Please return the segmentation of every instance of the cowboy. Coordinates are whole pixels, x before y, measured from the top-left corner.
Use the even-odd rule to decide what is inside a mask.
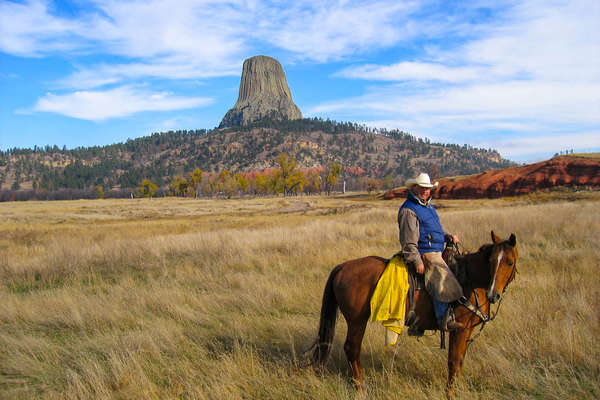
[[[409,189],[407,199],[400,208],[398,213],[399,239],[403,256],[408,265],[416,270],[417,274],[425,274],[425,285],[433,300],[436,318],[441,330],[453,330],[463,328],[462,324],[454,320],[449,309],[449,303],[458,300],[462,295],[462,289],[458,281],[442,258],[442,254],[446,239],[455,243],[459,241],[457,236],[444,233],[438,214],[431,203],[432,189],[437,188],[439,182],[431,183],[429,175],[421,172],[416,178],[407,180],[406,185]]]

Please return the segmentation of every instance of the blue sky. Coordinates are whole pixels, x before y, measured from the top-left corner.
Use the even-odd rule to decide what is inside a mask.
[[[282,63],[294,100],[305,116],[356,122],[376,127],[395,128],[436,141],[498,149],[503,156],[522,163],[545,159],[562,150],[600,151],[600,1],[413,1],[391,0],[334,1],[312,0],[280,1],[144,0],[52,1],[48,0],[0,1],[0,149],[53,145],[72,147],[109,144],[166,130],[214,128],[236,101],[243,60],[262,53],[276,58]]]

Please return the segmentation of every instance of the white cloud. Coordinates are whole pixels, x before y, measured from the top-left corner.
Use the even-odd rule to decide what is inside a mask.
[[[600,106],[600,82],[584,84],[580,83],[533,81],[507,81],[489,84],[472,84],[468,86],[453,87],[442,89],[427,90],[411,93],[407,96],[388,99],[386,106],[409,114],[440,115],[452,115],[458,118],[475,119],[520,119],[543,120],[547,122],[558,122],[600,123],[600,113],[591,112]]]
[[[478,28],[476,34],[452,48],[435,48],[417,55],[415,60],[385,65],[357,65],[339,71],[335,76],[391,83],[374,85],[362,96],[319,104],[309,111],[316,114],[367,115],[392,127],[406,130],[444,142],[468,143],[484,147],[494,146],[509,155],[520,155],[542,150],[555,151],[568,147],[600,147],[600,43],[600,3],[585,1],[559,2],[519,2],[508,8],[502,18]]]
[[[500,121],[485,121],[485,126],[477,122],[471,124],[466,119],[445,127],[435,124],[436,135],[432,135],[425,118],[421,120],[410,120],[400,119],[363,121],[362,124],[376,128],[397,129],[401,127],[416,137],[429,139],[433,142],[446,143],[468,144],[479,148],[492,148],[498,150],[502,156],[518,162],[533,162],[547,159],[558,152],[570,149],[577,151],[600,151],[600,129],[582,130],[575,130],[568,127],[550,127],[540,124],[536,126],[534,122],[528,121],[524,123],[516,121],[512,122]]]
[[[186,62],[180,59],[174,60],[166,58],[158,61],[150,60],[144,63],[112,64],[102,64],[91,67],[80,66],[78,71],[58,81],[57,86],[63,88],[70,88],[89,89],[117,83],[124,81],[132,81],[145,78],[184,79],[184,80],[209,78],[239,74],[240,69],[239,65],[231,66],[220,66],[203,64],[199,65],[192,61]]]
[[[242,25],[244,15],[239,2],[211,0],[202,1],[180,0],[173,2],[158,0],[148,1],[136,0],[127,2],[110,0],[96,2],[97,6],[107,18],[99,18],[96,26],[91,29],[89,35],[100,39],[111,53],[132,57],[161,57],[167,55],[186,55],[187,59],[194,58],[206,61],[230,56],[239,52],[243,48],[245,40],[241,33],[248,28]]]
[[[530,1],[517,4],[508,15],[510,20],[500,25],[491,26],[482,38],[469,42],[457,56],[469,63],[481,63],[506,74],[514,74],[530,79],[559,80],[598,80],[600,76],[600,23],[600,1],[574,0],[568,2],[546,1]]]
[[[104,91],[78,91],[70,94],[58,95],[49,93],[37,101],[33,111],[40,112],[50,112],[81,119],[97,121],[118,117],[122,117],[145,111],[167,111],[200,107],[213,103],[211,99],[196,97],[188,98],[175,96],[167,92],[153,93],[126,86]]]
[[[477,79],[486,79],[486,69],[481,67],[454,67],[428,62],[400,62],[389,66],[373,65],[371,64],[346,68],[335,74],[336,76],[354,79],[362,79],[376,81],[411,81],[415,80],[457,82],[471,81]]]
[[[46,1],[32,0],[24,3],[4,2],[0,3],[0,50],[7,53],[22,56],[36,57],[49,52],[62,51],[70,51],[82,47],[82,43],[73,33],[82,28],[82,21],[74,21],[56,17],[49,14]]]
[[[600,151],[600,130],[593,131],[575,132],[566,130],[561,132],[548,134],[543,133],[529,136],[505,136],[499,135],[493,138],[493,147],[499,151],[502,155],[507,156],[512,160],[519,162],[530,163],[547,159],[551,157],[555,154],[567,150],[573,150],[577,152],[587,152],[591,151],[596,152]],[[488,145],[484,145],[480,147],[485,147]]]
[[[320,0],[301,0],[294,2],[229,0],[180,0],[176,2],[159,0],[141,1],[95,0],[70,18],[58,16],[46,0],[31,0],[21,4],[9,2],[0,4],[0,51],[21,56],[41,56],[76,51],[81,54],[89,53],[98,56],[119,56],[115,63],[79,64],[76,72],[61,81],[61,85],[76,88],[90,88],[127,80],[151,77],[174,79],[195,79],[238,74],[241,61],[248,56],[255,55],[253,49],[269,45],[290,53],[292,57],[323,62],[379,48],[389,47],[401,40],[414,36],[417,30],[408,18],[411,10],[418,9],[418,4],[393,0],[324,2]]]
[[[534,153],[551,152],[553,153],[568,149],[600,148],[600,130],[596,131],[582,132],[571,132],[567,131],[551,134],[541,134],[524,137],[499,137],[496,143],[497,148],[504,153],[509,153],[514,156],[521,156]]]
[[[395,86],[383,88],[372,88],[368,94],[358,97],[320,104],[307,111],[308,114],[338,114],[371,115],[379,120],[398,121],[396,128],[408,130],[417,130],[431,138],[441,133],[460,132],[482,132],[488,130],[498,131],[530,133],[542,130],[553,132],[568,126],[587,128],[600,125],[600,84],[577,84],[541,82],[524,82],[512,81],[500,83],[441,88],[435,87],[421,88],[417,90],[403,86]]]
[[[266,2],[262,11],[263,17],[257,23],[259,39],[269,42],[280,48],[295,53],[298,57],[323,62],[342,59],[348,56],[391,46],[402,40],[414,37],[417,30],[408,17],[419,6],[412,2],[392,1],[351,1],[327,2],[310,0],[285,3],[278,7],[267,7],[273,4]]]
[[[57,54],[76,60],[76,72],[60,81],[59,87],[90,88],[143,78],[192,79],[238,74],[241,60],[248,48],[248,33],[251,29],[245,21],[243,3],[235,1],[200,1],[180,0],[176,2],[162,1],[127,1],[99,0],[88,4],[79,14],[69,18],[56,16],[46,1],[32,0],[22,4],[7,2],[0,4],[0,51],[24,57],[39,57]],[[94,59],[109,60],[95,64]],[[93,54],[93,58],[78,57]]]
[[[573,81],[587,82],[600,80],[600,28],[600,2],[580,1],[562,2],[531,1],[518,4],[507,13],[504,19],[480,27],[460,45],[442,49],[435,48],[418,55],[424,60],[404,61],[389,65],[370,65],[354,66],[341,71],[336,75],[349,78],[388,81],[407,81],[437,80],[451,82],[522,80]]]

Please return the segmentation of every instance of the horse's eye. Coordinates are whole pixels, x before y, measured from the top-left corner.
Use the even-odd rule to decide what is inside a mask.
[[[510,266],[513,266],[514,264],[515,263],[511,260],[510,260],[506,263]]]

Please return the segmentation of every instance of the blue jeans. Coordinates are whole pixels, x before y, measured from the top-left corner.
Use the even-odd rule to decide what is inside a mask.
[[[434,298],[433,300],[434,308],[435,313],[438,324],[442,324],[446,311],[449,307],[449,303],[445,302],[438,301],[438,300]]]

